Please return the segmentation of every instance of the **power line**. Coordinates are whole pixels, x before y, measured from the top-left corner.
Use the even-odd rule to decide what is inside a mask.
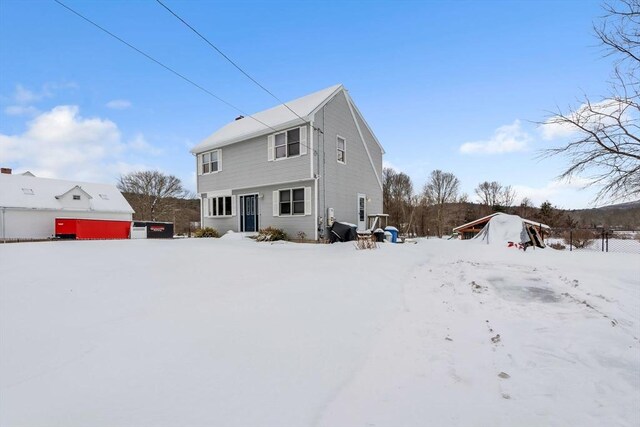
[[[215,50],[238,70],[259,87],[288,109],[292,113],[305,123],[309,123],[292,109],[288,105],[250,75],[228,56],[223,52],[203,35],[181,17],[160,0],[155,0],[157,2],[176,18],[180,21],[203,40],[211,47]]]
[[[145,57],[180,78],[209,95],[245,116],[250,118],[270,129],[277,131],[276,129],[256,118],[246,113],[242,110],[229,102],[223,99],[177,71],[154,58],[98,24],[70,7],[58,0],[53,0],[61,6],[92,25],[114,38]]]

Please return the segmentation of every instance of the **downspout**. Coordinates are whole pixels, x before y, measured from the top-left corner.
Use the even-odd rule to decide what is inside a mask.
[[[317,174],[314,174],[313,168],[313,164],[314,156],[317,155],[314,149],[314,123],[311,119],[309,132],[310,136],[310,174],[314,181],[314,222],[313,226],[314,230],[314,239],[317,243],[318,239],[318,181]]]
[[[200,177],[199,171],[198,156],[196,153],[192,153],[194,156],[196,163],[196,192],[198,196],[200,204],[200,228],[204,228],[204,221],[202,196],[199,190],[199,175]]]

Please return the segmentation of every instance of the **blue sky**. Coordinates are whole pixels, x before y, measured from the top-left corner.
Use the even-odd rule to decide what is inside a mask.
[[[410,174],[418,191],[433,168],[453,172],[462,180],[462,190],[474,198],[473,190],[480,181],[493,180],[515,187],[520,197],[528,196],[538,204],[546,199],[563,208],[588,207],[595,191],[578,189],[580,181],[570,184],[553,182],[564,166],[561,159],[536,161],[537,150],[561,143],[562,132],[544,132],[533,122],[545,120],[553,109],[579,105],[583,93],[595,98],[606,95],[612,59],[603,58],[592,32],[592,24],[603,12],[599,1],[531,1],[255,2],[217,2],[165,0],[167,4],[283,100],[290,100],[337,83],[343,83],[386,149],[385,163]],[[195,186],[195,162],[188,149],[238,114],[50,1],[1,0],[0,11],[0,163],[19,172],[28,169],[41,176],[114,182],[120,173],[143,168],[154,168],[179,176],[192,191]],[[96,2],[67,0],[68,5],[250,114],[273,106],[275,101],[259,89],[153,0]]]

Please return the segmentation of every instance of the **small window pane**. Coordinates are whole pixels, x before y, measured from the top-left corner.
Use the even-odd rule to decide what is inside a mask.
[[[219,162],[215,161],[211,163],[211,172],[217,172],[218,170],[218,163]]]
[[[286,157],[286,146],[280,146],[276,147],[276,158],[281,158]]]
[[[288,156],[295,156],[300,154],[300,143],[298,142],[294,142],[296,143],[289,143],[288,148]]]
[[[284,190],[280,191],[280,201],[283,202],[288,202],[292,199],[290,199],[290,195],[291,195],[289,190]]]
[[[79,195],[73,195],[73,200],[81,200],[81,196]]]
[[[285,134],[286,133],[283,133],[275,135],[275,145],[278,146],[284,146],[286,141]]]
[[[339,162],[345,162],[345,160],[344,151],[338,150],[337,158]]]
[[[231,215],[231,198],[232,197],[229,196],[225,197],[225,215]]]
[[[289,202],[281,202],[280,205],[280,215],[287,215],[291,214],[291,203]]]
[[[296,129],[289,130],[287,133],[287,140],[290,145],[293,142],[299,142],[300,140],[300,128],[296,128]]]
[[[209,173],[209,169],[210,165],[209,163],[206,163],[202,165],[203,167],[203,173]]]
[[[218,151],[215,151],[211,153],[211,161],[215,162],[218,161]]]
[[[210,153],[205,153],[204,155],[203,153],[202,159],[203,163],[208,163],[210,160]]]
[[[210,216],[217,216],[217,204],[215,198],[210,199],[210,200],[211,205]]]
[[[300,201],[304,202],[304,189],[300,188],[302,189],[294,189],[293,192],[293,200],[296,201]]]
[[[305,212],[305,205],[304,201],[294,201],[293,204],[293,213],[296,214],[304,214]]]
[[[340,150],[344,150],[345,146],[345,140],[341,138],[339,138],[337,139],[338,143],[338,149]]]

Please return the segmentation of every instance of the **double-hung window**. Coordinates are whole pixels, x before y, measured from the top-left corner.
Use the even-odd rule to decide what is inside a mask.
[[[301,128],[295,128],[290,130],[276,134],[275,133],[274,140],[275,159],[279,159],[284,158],[297,156],[301,154],[300,144],[301,146]]]
[[[208,198],[208,217],[228,216],[232,215],[232,196],[222,196],[220,197],[216,197]]]
[[[220,169],[220,150],[216,150],[209,152],[201,154],[201,173],[204,174],[218,172]]]
[[[305,215],[305,192],[304,188],[294,189],[280,190],[279,195],[279,203],[280,201],[279,212],[280,215]]]
[[[337,140],[337,162],[345,164],[346,162],[346,140],[338,135]]]
[[[307,140],[307,126],[300,126],[273,134],[267,136],[267,160],[270,161],[279,160],[307,155],[308,151]]]

